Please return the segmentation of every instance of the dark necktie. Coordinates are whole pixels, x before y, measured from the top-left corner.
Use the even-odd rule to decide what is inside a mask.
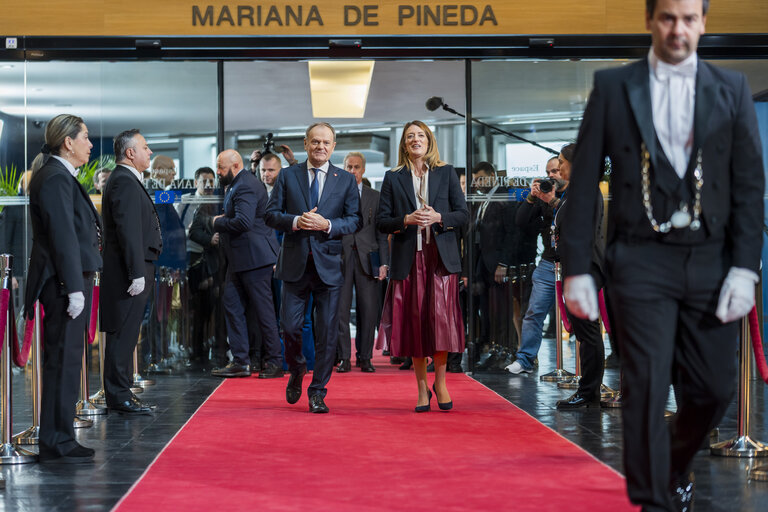
[[[311,168],[312,178],[310,186],[310,208],[314,208],[317,206],[319,193],[318,175],[319,169]]]

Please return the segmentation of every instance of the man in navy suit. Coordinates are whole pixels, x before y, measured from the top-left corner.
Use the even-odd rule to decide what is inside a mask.
[[[224,214],[212,218],[214,232],[221,233],[221,242],[228,260],[227,276],[223,298],[230,348],[233,359],[226,367],[214,369],[211,374],[222,377],[246,377],[251,375],[249,353],[248,330],[246,322],[246,311],[254,315],[261,333],[264,347],[264,365],[259,378],[274,378],[283,376],[280,359],[280,344],[271,291],[272,268],[276,260],[278,245],[274,232],[265,225],[264,218],[267,201],[267,193],[263,184],[250,172],[244,172],[242,158],[236,151],[229,149],[219,154],[217,158],[217,173],[221,186],[229,186],[224,201]]]
[[[359,197],[354,176],[331,164],[330,158],[335,146],[335,130],[327,123],[315,123],[306,130],[304,145],[308,158],[306,162],[288,167],[280,172],[269,200],[266,220],[268,225],[285,233],[278,257],[275,277],[283,281],[281,313],[281,326],[284,332],[286,360],[291,374],[286,389],[286,398],[289,404],[297,403],[301,395],[303,378],[306,373],[306,363],[301,351],[301,334],[307,302],[312,294],[316,307],[316,361],[312,382],[308,389],[310,413],[328,413],[328,408],[324,401],[335,358],[338,335],[338,305],[343,282],[342,263],[342,235],[353,233],[360,228]]]
[[[621,350],[624,446],[624,459],[629,497],[645,511],[691,510],[694,487],[689,465],[705,439],[722,418],[732,399],[737,378],[738,320],[751,311],[758,276],[762,242],[764,171],[756,114],[746,78],[742,74],[712,66],[695,55],[699,38],[704,32],[709,0],[646,0],[646,24],[653,37],[648,57],[621,68],[598,71],[581,125],[568,194],[568,215],[564,217],[560,249],[566,274],[564,294],[569,311],[580,318],[598,318],[596,286],[590,274],[594,237],[593,210],[606,155],[611,159],[611,195],[605,265],[613,331]],[[675,386],[678,413],[667,423],[663,415],[671,383]]]

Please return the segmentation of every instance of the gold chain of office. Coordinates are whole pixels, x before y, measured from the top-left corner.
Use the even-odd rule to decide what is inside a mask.
[[[697,154],[696,167],[694,171],[695,185],[695,191],[694,202],[692,207],[693,217],[690,212],[689,205],[682,200],[679,207],[666,222],[659,224],[654,216],[651,202],[650,183],[650,155],[644,142],[641,147],[642,159],[641,163],[643,204],[652,228],[655,232],[668,233],[672,228],[679,229],[689,227],[693,232],[701,227],[700,217],[701,213],[701,192],[703,185],[702,154],[701,148],[699,148]]]

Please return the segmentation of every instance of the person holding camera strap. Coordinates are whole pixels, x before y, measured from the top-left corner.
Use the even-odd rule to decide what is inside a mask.
[[[555,209],[559,206],[568,184],[567,180],[562,180],[559,171],[559,162],[557,156],[549,159],[546,165],[547,178],[534,180],[531,186],[531,192],[517,210],[515,222],[518,227],[525,228],[536,226],[541,235],[544,248],[540,261],[532,275],[532,289],[526,313],[522,323],[521,343],[513,363],[504,368],[512,374],[531,373],[541,344],[543,322],[555,302],[555,276],[554,271],[555,249],[552,243],[552,231]],[[549,191],[542,190],[543,184],[550,185]]]

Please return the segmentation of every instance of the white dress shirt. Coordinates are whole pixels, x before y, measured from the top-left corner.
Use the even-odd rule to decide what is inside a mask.
[[[50,155],[54,158],[55,158],[63,164],[73,177],[77,178],[78,171],[77,171],[71,163],[67,160],[59,156],[55,155]]]
[[[651,49],[649,53],[650,87],[652,105],[653,121],[657,136],[664,152],[679,177],[683,178],[687,170],[693,147],[693,132],[697,59],[697,54],[693,53],[680,64],[672,65],[661,61]]]
[[[415,197],[418,208],[423,207],[426,203],[422,204],[419,198],[419,196],[421,189],[421,180],[425,180],[424,189],[424,198],[426,202],[429,196],[428,186],[429,188],[428,174],[430,170],[427,166],[422,178],[418,178],[415,173],[411,171]],[[420,226],[417,232],[417,251],[422,251],[422,243],[423,237],[426,232],[426,228]],[[427,234],[427,242],[429,242],[429,237]]]
[[[330,162],[325,162],[320,168],[313,168],[307,160],[307,176],[309,187],[311,188],[313,178],[318,179],[318,205],[322,196],[324,185],[330,165]],[[294,231],[298,230],[298,221],[300,216],[295,216],[292,225]],[[325,232],[330,234],[331,228],[331,223],[329,219],[325,219],[328,220],[329,226]],[[312,169],[318,169],[314,174],[317,175],[313,177],[313,173]]]

